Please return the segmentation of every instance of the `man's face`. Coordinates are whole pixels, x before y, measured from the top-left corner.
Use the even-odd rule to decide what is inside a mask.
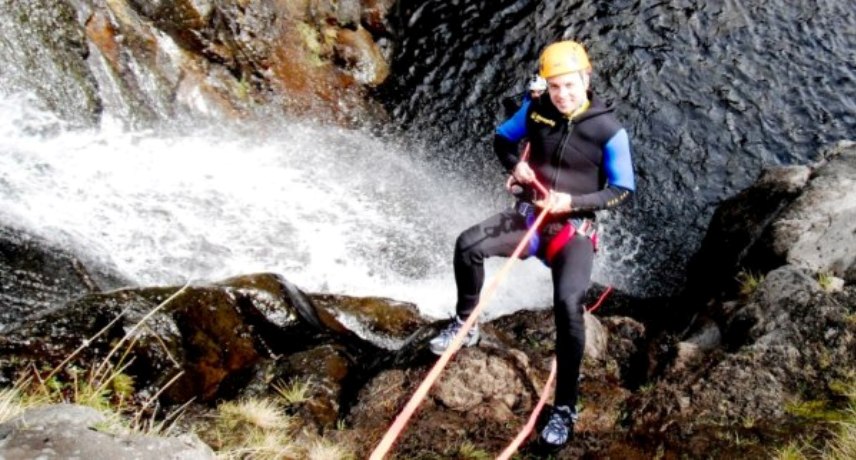
[[[582,72],[573,72],[552,77],[547,79],[548,87],[548,91],[551,100],[557,109],[565,115],[569,115],[575,111],[587,98],[587,92],[589,85],[589,77]]]

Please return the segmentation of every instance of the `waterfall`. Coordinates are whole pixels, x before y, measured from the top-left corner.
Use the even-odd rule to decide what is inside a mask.
[[[0,207],[5,217],[51,239],[70,233],[81,246],[73,250],[108,256],[125,275],[142,285],[158,285],[217,279],[252,272],[269,271],[282,274],[306,291],[382,296],[413,302],[428,316],[440,317],[452,315],[455,296],[451,259],[455,236],[462,230],[505,205],[507,200],[461,181],[445,180],[443,171],[422,160],[426,153],[391,139],[377,138],[360,131],[281,120],[269,126],[201,127],[179,131],[151,130],[130,131],[107,117],[97,128],[68,129],[53,114],[35,109],[28,97],[6,97],[0,105]],[[487,313],[492,317],[524,307],[549,305],[549,273],[535,260],[522,264]]]

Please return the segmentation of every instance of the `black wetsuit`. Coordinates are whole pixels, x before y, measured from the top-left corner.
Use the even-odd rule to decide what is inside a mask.
[[[524,104],[519,111],[497,129],[494,148],[504,167],[510,172],[518,162],[518,142],[525,137],[531,144],[531,155],[528,162],[538,179],[545,187],[572,195],[572,213],[563,215],[550,215],[540,230],[540,249],[533,248],[522,256],[543,255],[543,249],[568,221],[578,222],[582,218],[594,220],[594,211],[613,207],[624,201],[635,189],[629,143],[626,132],[612,115],[612,110],[593,97],[588,109],[571,121],[559,113],[545,93],[538,101]],[[556,325],[556,351],[558,370],[555,404],[574,406],[577,398],[579,372],[585,341],[582,299],[590,284],[595,249],[591,239],[577,235],[559,249],[549,263],[553,278],[554,317]],[[483,259],[493,256],[510,256],[526,232],[532,220],[514,208],[495,215],[464,231],[455,242],[454,269],[458,292],[456,310],[460,318],[467,318],[477,304],[484,279]]]

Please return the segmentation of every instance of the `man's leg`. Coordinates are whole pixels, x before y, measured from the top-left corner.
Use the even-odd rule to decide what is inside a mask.
[[[478,303],[485,275],[483,266],[485,258],[493,256],[510,256],[527,231],[526,218],[512,209],[495,215],[464,231],[457,239],[454,254],[454,270],[458,294],[456,308],[457,318],[430,342],[431,351],[439,355],[446,350],[463,323],[470,315]],[[465,338],[464,346],[472,346],[478,342],[478,330],[475,326]]]
[[[542,433],[542,437],[547,443],[561,445],[571,438],[576,416],[575,406],[577,401],[579,373],[585,344],[585,331],[582,300],[590,284],[594,255],[594,250],[590,239],[580,236],[574,236],[552,261],[552,270],[554,289],[554,317],[556,328],[556,341],[557,377],[554,410],[557,423],[549,424]]]
[[[484,261],[487,257],[496,256],[510,256],[527,231],[526,218],[512,209],[495,215],[471,227],[462,233],[457,239],[454,254],[454,271],[458,295],[456,307],[456,312],[459,318],[466,319],[478,303],[485,276],[484,267]],[[528,252],[523,255],[528,256]]]

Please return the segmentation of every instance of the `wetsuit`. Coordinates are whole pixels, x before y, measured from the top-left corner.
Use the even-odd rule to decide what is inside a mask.
[[[625,201],[636,190],[627,133],[612,115],[612,109],[590,95],[590,107],[572,120],[559,113],[546,94],[536,101],[528,103],[496,129],[494,149],[501,163],[510,172],[519,161],[518,144],[525,137],[531,144],[531,155],[528,162],[538,179],[546,188],[572,195],[572,213],[549,215],[539,231],[540,245],[522,256],[538,255],[544,258],[545,250],[570,221],[578,227],[585,219],[593,223],[596,210],[611,208]],[[578,392],[578,380],[585,340],[582,299],[590,284],[595,248],[591,238],[575,236],[557,248],[549,263],[552,274],[556,331],[556,352],[558,369],[555,405],[575,406]],[[463,232],[455,242],[454,269],[458,292],[456,310],[460,318],[467,318],[477,304],[484,279],[483,259],[492,256],[510,256],[526,232],[533,219],[516,209],[511,209],[495,215]]]

